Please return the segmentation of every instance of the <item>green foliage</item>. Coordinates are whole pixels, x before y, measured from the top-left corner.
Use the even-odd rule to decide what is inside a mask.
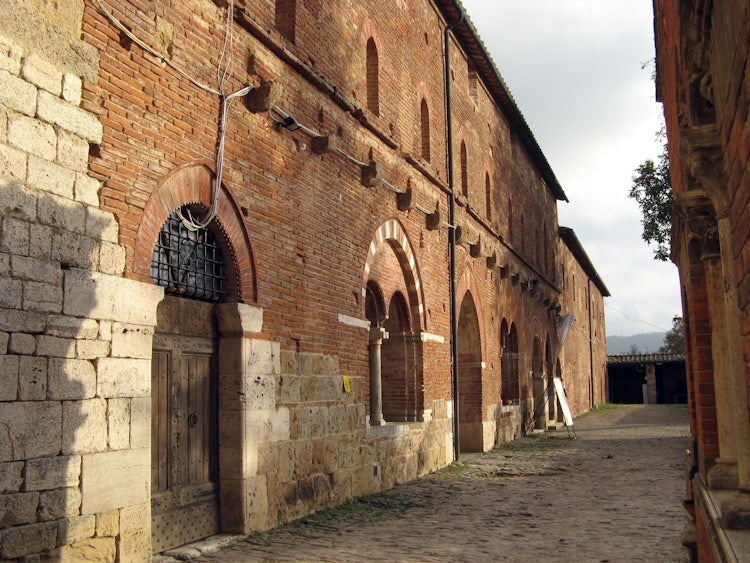
[[[667,262],[670,254],[671,236],[672,192],[669,170],[669,161],[666,144],[656,163],[650,159],[646,160],[636,169],[629,195],[639,204],[642,214],[643,240],[654,247],[654,259]],[[663,136],[661,131],[658,136]]]
[[[664,344],[659,348],[658,353],[681,354],[685,353],[684,326],[682,316],[674,316],[672,328],[665,334]]]
[[[628,352],[626,353],[629,355],[641,355],[641,352],[639,348],[636,344],[631,344],[631,345]]]

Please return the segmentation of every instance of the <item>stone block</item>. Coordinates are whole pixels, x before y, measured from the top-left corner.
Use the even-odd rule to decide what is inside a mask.
[[[91,360],[109,356],[110,352],[110,342],[99,340],[76,340],[76,355],[79,360]]]
[[[56,156],[56,145],[53,145],[51,149],[53,153],[50,161],[44,159],[37,156],[29,156],[27,181],[28,185],[43,192],[56,195],[69,200],[73,200],[74,188],[76,176],[75,171],[71,170],[51,161]],[[83,221],[73,230],[78,231],[83,231]],[[69,222],[63,222],[59,226],[69,225]],[[76,213],[77,216],[82,214],[82,210]],[[56,139],[50,142],[56,143]]]
[[[85,173],[87,169],[89,150],[89,144],[84,139],[60,129],[57,139],[56,156],[56,162],[67,169],[78,171],[76,182],[75,196],[77,201],[89,204],[89,202],[81,200],[78,196],[77,184],[80,179],[81,173]]]
[[[253,375],[248,380],[246,386],[246,396],[247,408],[254,409],[273,409],[276,405],[275,395],[276,385],[276,381],[273,376]]]
[[[24,480],[22,473],[24,466],[24,462],[11,462],[9,463],[0,463],[0,494],[13,493],[19,492]]]
[[[49,400],[77,400],[94,398],[97,391],[97,378],[93,363],[87,360],[50,358],[48,367],[47,388]]]
[[[107,401],[99,398],[80,401],[63,401],[63,435],[64,436],[62,454],[83,454],[93,452],[100,452],[107,449]]]
[[[143,448],[151,446],[151,398],[150,397],[134,398],[130,401],[131,418],[130,421],[130,446],[133,448]]]
[[[151,388],[151,360],[111,358],[102,358],[96,361],[98,370],[97,395],[105,398],[128,397],[145,397],[150,396]]]
[[[163,287],[77,268],[73,268],[65,272],[64,281],[64,312],[73,316],[84,317],[152,327],[156,325],[156,307],[163,297]]]
[[[46,399],[47,395],[47,359],[42,357],[20,356],[18,391],[18,399],[22,401],[41,401]]]
[[[61,448],[62,408],[60,402],[14,402],[12,403],[0,403],[0,461],[14,461],[40,457],[57,455]]]
[[[105,242],[100,242],[99,266],[99,270],[104,273],[108,274],[117,275],[122,274],[125,268],[126,257],[125,248],[119,245]]]
[[[95,533],[96,525],[96,517],[93,515],[70,517],[63,520],[60,524],[58,543],[64,545],[70,544],[93,537]]]
[[[6,332],[0,332],[0,355],[8,354],[8,346],[10,335]]]
[[[103,127],[96,116],[45,91],[38,91],[37,114],[41,119],[58,126],[83,138],[92,143],[98,144],[102,142]]]
[[[288,441],[278,443],[278,465],[274,471],[278,479],[282,482],[293,480],[294,474],[295,463],[294,460],[294,447],[293,442]]]
[[[69,545],[65,545],[58,548],[51,552],[49,556],[53,561],[68,562],[83,562],[87,561],[96,562],[107,562],[116,561],[117,550],[115,538],[109,537],[102,537],[100,538],[87,538]]]
[[[48,319],[46,333],[52,336],[67,338],[96,339],[99,334],[99,325],[96,320],[62,316],[50,316]]]
[[[280,355],[280,374],[285,376],[297,374],[297,353],[285,350],[281,350]]]
[[[31,310],[50,313],[59,313],[62,309],[62,304],[63,298],[62,293],[62,289],[59,285],[55,285],[39,282],[28,281],[23,284],[23,308],[26,310]]]
[[[51,256],[51,246],[53,235],[53,229],[47,225],[31,224],[29,231],[29,256],[36,259],[50,260]]]
[[[60,95],[62,91],[62,73],[54,66],[50,62],[36,54],[32,53],[22,61],[21,76],[29,82],[42,89],[56,96]]]
[[[96,515],[96,536],[101,537],[114,537],[119,535],[119,519],[120,517],[119,510],[112,510],[103,512]]]
[[[83,268],[91,270],[98,269],[99,251],[100,246],[98,241],[89,237],[84,236],[78,233],[62,230],[56,232],[53,236],[51,248],[51,260],[65,264],[69,267]]]
[[[55,337],[44,335],[38,335],[36,338],[36,354],[39,356],[54,358],[75,358],[76,352],[76,341],[73,339]]]
[[[2,307],[0,310],[0,331],[9,332],[17,331],[21,332],[38,333],[44,330],[46,323],[46,315],[38,312],[24,311]]]
[[[54,264],[47,261],[16,255],[11,255],[11,270],[14,277],[20,279],[48,283],[54,285],[60,285],[63,279],[62,272],[58,264]],[[17,331],[31,332],[18,328]]]
[[[145,514],[151,514],[147,504],[150,500],[151,461],[149,448],[127,450],[96,453],[83,456],[81,478],[82,502],[81,514],[94,514],[122,507],[130,507],[146,503],[146,507],[142,509]]]
[[[59,520],[73,517],[79,514],[81,502],[81,496],[80,489],[76,488],[70,488],[66,489],[58,489],[41,492],[40,496],[38,512],[38,518],[43,521]]]
[[[4,278],[0,278],[0,307],[15,309],[21,309],[22,305],[23,285],[22,281],[6,277]]]
[[[236,446],[220,446],[219,451],[222,479],[228,479],[233,480],[240,479],[244,479],[258,474],[258,464],[257,447],[253,444],[249,444],[243,448]]]
[[[282,407],[277,410],[271,409],[254,409],[246,412],[246,436],[251,439],[256,443],[271,442],[287,440],[290,438],[290,416],[289,409]]]
[[[30,355],[34,354],[36,342],[34,335],[18,332],[11,334],[8,345],[8,351],[13,354]]]
[[[19,369],[20,359],[18,355],[4,355],[0,357],[0,401],[13,401],[17,399],[18,395]]]
[[[23,53],[22,47],[6,37],[0,37],[0,69],[4,70],[14,75],[19,75],[21,67],[21,60]]]
[[[81,456],[56,456],[51,457],[28,460],[25,466],[24,476],[25,480],[25,491],[35,491],[73,487],[79,486],[81,467]]]
[[[76,176],[76,180],[74,186],[74,193],[76,201],[78,201],[87,205],[98,207],[99,203],[99,190],[102,186],[100,181],[90,177],[80,171]]]
[[[298,480],[303,477],[309,475],[311,472],[313,447],[312,449],[312,440],[298,440],[293,443],[294,474],[293,477]]]
[[[223,303],[216,306],[218,326],[223,336],[228,337],[239,337],[261,332],[263,323],[263,308],[242,303]]]
[[[108,441],[110,449],[115,450],[128,448],[130,444],[130,422],[131,418],[130,407],[131,399],[111,399],[107,401],[108,406],[107,411],[108,433],[109,437]]]
[[[36,111],[37,103],[37,88],[28,82],[3,70],[0,70],[0,83],[4,84],[0,91],[0,104],[19,112],[28,116],[34,116]]]
[[[150,498],[148,502],[138,505],[124,507],[120,512],[120,535],[119,558],[121,562],[137,562],[150,560],[151,554],[151,527]]]
[[[0,496],[0,529],[21,525],[28,524],[36,522],[36,514],[39,501],[39,493],[34,492],[24,493],[8,494]]]
[[[154,331],[153,327],[138,325],[128,325],[117,322],[112,324],[112,335],[111,348],[113,357],[126,358],[137,358],[150,360]]]
[[[38,200],[37,211],[38,218],[41,223],[57,229],[56,233],[63,231],[74,233],[82,233],[85,226],[85,209],[83,205],[70,199],[52,193],[48,193]]]
[[[30,228],[28,220],[9,216],[4,218],[0,226],[0,232],[2,236],[0,239],[0,249],[8,252],[12,254],[23,255],[28,255],[30,248]]]
[[[83,83],[81,78],[73,74],[67,73],[63,75],[62,82],[62,96],[64,100],[75,105],[80,105],[82,94]]]
[[[279,403],[297,403],[301,401],[302,382],[303,378],[287,374],[285,375],[280,375],[277,380],[277,395]]]
[[[6,559],[14,559],[23,557],[28,555],[46,552],[55,548],[57,539],[58,529],[58,524],[54,522],[39,523],[16,527],[5,530],[0,537],[0,556]]]
[[[85,233],[91,237],[114,244],[118,243],[118,239],[119,227],[112,213],[101,210],[95,207],[86,207],[86,226]]]
[[[52,161],[56,158],[57,150],[57,136],[53,127],[43,122],[21,114],[16,114],[9,117],[7,134],[9,144],[46,161]],[[32,167],[30,159],[30,168]],[[31,174],[28,179],[31,180]]]

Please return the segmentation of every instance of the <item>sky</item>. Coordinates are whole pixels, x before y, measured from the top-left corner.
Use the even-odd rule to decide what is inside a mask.
[[[642,240],[641,214],[637,202],[627,197],[635,170],[646,158],[656,159],[662,150],[656,135],[662,124],[662,105],[656,102],[651,68],[642,67],[654,58],[652,0],[461,0],[471,20],[570,201],[558,203],[560,225],[573,228],[612,296],[604,300],[607,336],[670,330],[673,316],[682,314],[677,270],[673,263],[654,261],[652,249]]]

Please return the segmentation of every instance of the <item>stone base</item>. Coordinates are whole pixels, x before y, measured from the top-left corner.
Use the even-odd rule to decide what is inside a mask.
[[[746,530],[750,529],[750,493],[742,492],[724,501],[721,505],[721,523],[724,528],[732,530]]]
[[[739,483],[738,467],[736,461],[726,461],[717,460],[715,465],[710,468],[707,473],[706,480],[709,488],[715,490],[737,490]]]

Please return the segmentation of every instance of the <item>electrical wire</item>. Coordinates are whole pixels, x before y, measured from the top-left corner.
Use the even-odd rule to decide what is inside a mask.
[[[627,316],[624,312],[613,307],[605,303],[605,307],[614,311],[620,314],[627,320],[631,322],[636,322],[648,325],[654,328],[656,328],[663,332],[667,332],[667,329],[658,326],[646,321],[639,319],[633,319]]]
[[[174,70],[184,78],[200,88],[216,95],[221,96],[221,92],[199,81],[191,76],[178,65],[161,53],[157,51],[140,39],[134,34],[115,16],[108,10],[101,0],[95,0],[101,12],[123,33],[131,40],[143,49]],[[232,0],[229,4],[233,4]]]

